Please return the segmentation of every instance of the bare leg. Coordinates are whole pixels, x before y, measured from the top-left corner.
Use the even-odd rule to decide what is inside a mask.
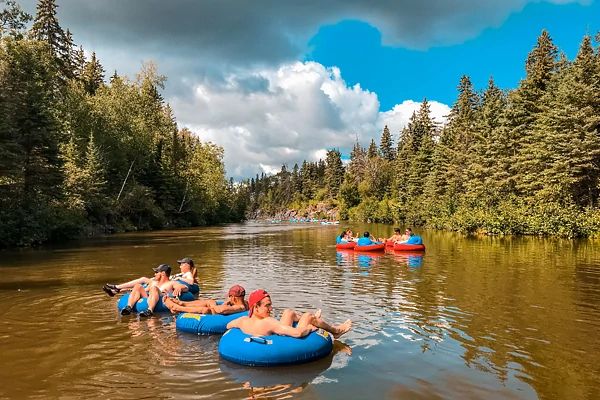
[[[117,289],[128,289],[132,288],[137,284],[145,284],[150,283],[151,279],[144,277],[143,277],[125,283],[116,285]]]
[[[148,297],[148,296],[145,290],[141,285],[142,284],[136,284],[133,288],[130,294],[129,301],[128,299],[128,304],[132,309],[135,304],[140,298],[144,298]]]
[[[157,304],[160,298],[161,293],[158,287],[156,286],[152,286],[149,288],[148,309],[152,311],[153,311]]]
[[[281,324],[289,326],[292,326],[294,322],[299,322],[300,320],[300,315],[289,309],[284,310],[284,311],[280,320]]]
[[[214,300],[202,300],[182,301],[178,299],[174,302],[184,307],[213,307],[217,305],[216,301]]]
[[[325,330],[329,332],[337,339],[342,335],[348,332],[352,328],[352,323],[350,319],[349,319],[342,324],[337,326],[330,325],[323,320],[310,313],[304,313],[300,319],[297,326],[302,327],[309,325],[309,324]]]
[[[211,314],[212,312],[210,306],[211,302],[216,306],[216,302],[213,300],[200,300],[185,302],[178,301],[168,296],[163,296],[163,302],[168,309],[173,313],[178,312],[188,312],[202,314]]]

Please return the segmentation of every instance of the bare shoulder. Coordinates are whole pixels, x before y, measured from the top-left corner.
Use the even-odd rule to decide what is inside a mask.
[[[235,319],[227,324],[227,328],[240,328],[247,323],[248,317],[241,317],[236,319]]]

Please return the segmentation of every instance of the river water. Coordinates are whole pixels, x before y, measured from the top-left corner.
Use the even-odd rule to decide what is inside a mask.
[[[374,256],[336,251],[333,243],[340,227],[305,224],[246,224],[198,229],[117,235],[70,242],[62,246],[0,253],[0,300],[3,310],[0,331],[0,398],[121,399],[209,398],[214,399],[275,398],[322,399],[599,399],[600,391],[600,245],[592,241],[576,241],[530,237],[474,238],[446,232],[418,231],[427,247],[424,255],[391,252]],[[100,289],[105,282],[117,283],[152,274],[151,267],[168,262],[177,272],[177,258],[192,257],[199,268],[201,298],[222,298],[231,285],[241,283],[248,293],[260,287],[271,293],[275,316],[287,307],[302,311],[322,309],[324,318],[335,325],[351,317],[354,329],[335,343],[333,356],[304,366],[266,369],[238,367],[219,359],[218,336],[196,336],[177,332],[171,314],[157,314],[148,320],[118,316],[116,301]],[[391,235],[391,225],[353,224],[354,232],[368,229],[377,236]]]

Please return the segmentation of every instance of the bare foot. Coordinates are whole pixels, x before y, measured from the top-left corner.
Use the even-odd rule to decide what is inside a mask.
[[[322,310],[321,309],[317,309],[317,310],[314,314],[315,317],[317,318],[321,318],[322,312]]]
[[[337,339],[341,336],[346,333],[351,329],[352,325],[352,323],[350,319],[349,319],[337,327],[337,333],[336,333],[333,335],[335,339]]]
[[[175,313],[179,310],[176,309],[177,305],[173,300],[173,298],[172,298],[167,295],[165,295],[162,300],[163,300],[163,304],[172,312],[170,313]]]
[[[184,306],[183,301],[182,302],[179,298],[175,297],[170,297],[170,298],[173,302],[174,303],[180,306]]]

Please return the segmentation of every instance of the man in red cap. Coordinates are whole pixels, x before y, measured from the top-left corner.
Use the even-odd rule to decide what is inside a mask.
[[[224,315],[236,313],[248,310],[248,304],[245,300],[245,289],[239,285],[235,285],[230,288],[226,297],[228,300],[219,306],[216,300],[205,300],[183,301],[167,296],[163,297],[163,302],[170,311],[174,313],[178,311],[202,314],[222,314]]]
[[[231,322],[227,325],[227,329],[238,328],[247,334],[254,335],[270,335],[274,334],[299,338],[306,336],[318,328],[324,329],[332,334],[335,339],[348,332],[352,326],[351,320],[349,319],[341,325],[335,326],[330,325],[321,319],[321,311],[319,310],[314,314],[306,312],[301,316],[292,310],[288,309],[284,311],[280,320],[271,317],[272,305],[270,296],[264,289],[260,289],[253,292],[249,298],[249,316],[239,318]],[[296,321],[297,327],[292,326]]]

